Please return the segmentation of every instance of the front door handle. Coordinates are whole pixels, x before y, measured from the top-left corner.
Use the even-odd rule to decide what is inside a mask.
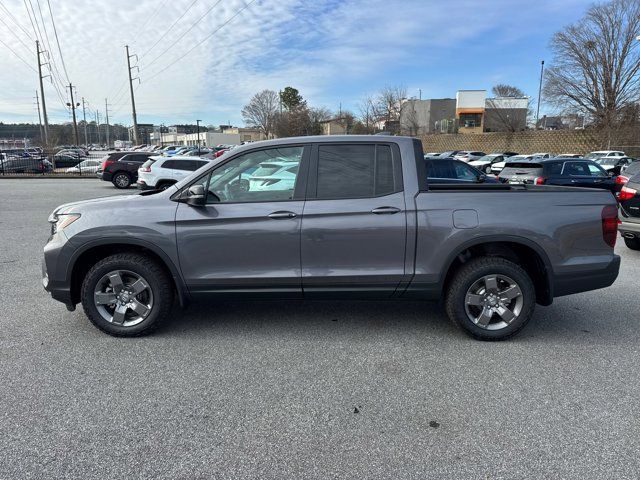
[[[397,213],[401,211],[399,208],[393,207],[386,206],[382,207],[379,207],[372,210],[371,213],[376,214],[393,214]]]
[[[297,216],[294,212],[286,211],[278,211],[272,213],[268,215],[269,218],[276,219],[287,219],[294,218]]]

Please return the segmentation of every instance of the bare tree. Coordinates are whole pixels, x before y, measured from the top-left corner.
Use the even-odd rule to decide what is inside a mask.
[[[492,89],[492,94],[496,97],[510,97],[521,98],[525,97],[525,93],[520,89],[514,86],[506,84],[496,84]]]
[[[623,115],[640,98],[640,57],[637,37],[640,32],[640,2],[636,0],[613,0],[608,3],[598,4],[591,7],[580,21],[567,27],[553,36],[551,46],[554,53],[553,65],[547,72],[544,92],[548,99],[560,107],[570,107],[576,110],[588,112],[595,122],[606,129],[610,141],[611,129],[622,119]]]
[[[358,127],[362,130],[359,130],[360,133],[374,133],[376,129],[375,124],[378,119],[376,116],[376,110],[373,97],[367,96],[359,102],[357,106],[359,115],[358,119],[361,125]]]
[[[387,122],[396,121],[400,121],[401,114],[403,106],[403,100],[406,99],[407,92],[406,87],[399,85],[394,86],[387,86],[381,89],[376,98],[374,105],[375,113],[378,118],[384,118]]]
[[[244,106],[241,113],[245,123],[249,126],[260,128],[267,138],[274,132],[275,117],[278,109],[279,101],[278,95],[275,91],[267,90],[263,90],[252,97],[248,104]]]

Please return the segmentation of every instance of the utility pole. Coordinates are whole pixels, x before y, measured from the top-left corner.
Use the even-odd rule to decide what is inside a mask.
[[[46,147],[48,144],[48,119],[47,115],[45,98],[43,85],[42,66],[40,55],[39,41],[37,39],[36,42],[37,56],[39,79],[40,89],[42,104],[44,123],[44,143]]]
[[[96,122],[97,140],[97,141],[99,145],[101,144],[100,139],[100,135],[99,124],[100,126],[99,119],[99,112],[97,109],[95,115]]]
[[[106,140],[107,148],[109,148],[110,141],[109,138],[109,115],[107,99],[105,97],[105,105],[106,125]]]
[[[422,96],[422,91],[420,87],[419,92],[419,100],[423,99],[421,98]]]
[[[36,89],[36,94],[35,98],[36,100],[38,113],[39,123],[39,128],[41,143],[44,139],[43,134],[43,129],[41,116],[39,100],[38,96],[38,92]]]
[[[70,105],[72,110],[73,123],[74,127],[74,133],[75,145],[78,146],[79,140],[77,125],[76,117],[75,108],[80,105],[79,102],[76,106],[73,95],[73,86],[70,82],[69,86],[71,101],[71,103],[66,105]]]
[[[196,120],[197,128],[197,149],[198,157],[200,154],[200,130],[199,125],[201,121],[202,120],[198,119]]]
[[[536,119],[535,128],[537,129],[538,122],[539,118],[539,114],[541,98],[541,93],[543,80],[544,66],[544,60],[542,60],[541,63],[540,84],[539,82],[539,92],[537,104]]]
[[[87,127],[86,117],[85,102],[85,101],[84,97],[82,97],[82,109],[83,113],[84,129],[85,146],[89,145],[88,144]]]
[[[128,70],[128,74],[130,89],[133,122],[134,136],[134,142],[137,146],[139,138],[137,119],[133,87],[132,84],[133,78],[132,80],[131,72],[132,68],[130,64],[130,58],[135,56],[137,62],[137,55],[129,55],[129,47],[127,44],[125,47],[126,51]]]

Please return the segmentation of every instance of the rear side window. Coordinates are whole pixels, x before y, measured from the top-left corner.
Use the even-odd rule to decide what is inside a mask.
[[[557,163],[545,163],[544,167],[545,169],[546,175],[561,175],[563,167],[563,163],[559,162],[555,162]]]
[[[156,160],[150,159],[148,159],[142,166],[142,168],[148,168],[156,162]]]
[[[326,199],[363,198],[373,197],[394,193],[394,170],[391,149],[388,145],[366,145],[358,144],[348,145],[342,144],[340,145],[320,145],[318,149],[317,190],[317,199]]]

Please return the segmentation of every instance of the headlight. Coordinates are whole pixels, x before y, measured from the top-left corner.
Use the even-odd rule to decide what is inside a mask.
[[[61,214],[54,214],[49,218],[49,222],[51,225],[51,235],[53,235],[57,232],[62,230],[80,218],[81,215],[78,213],[69,213]]]

